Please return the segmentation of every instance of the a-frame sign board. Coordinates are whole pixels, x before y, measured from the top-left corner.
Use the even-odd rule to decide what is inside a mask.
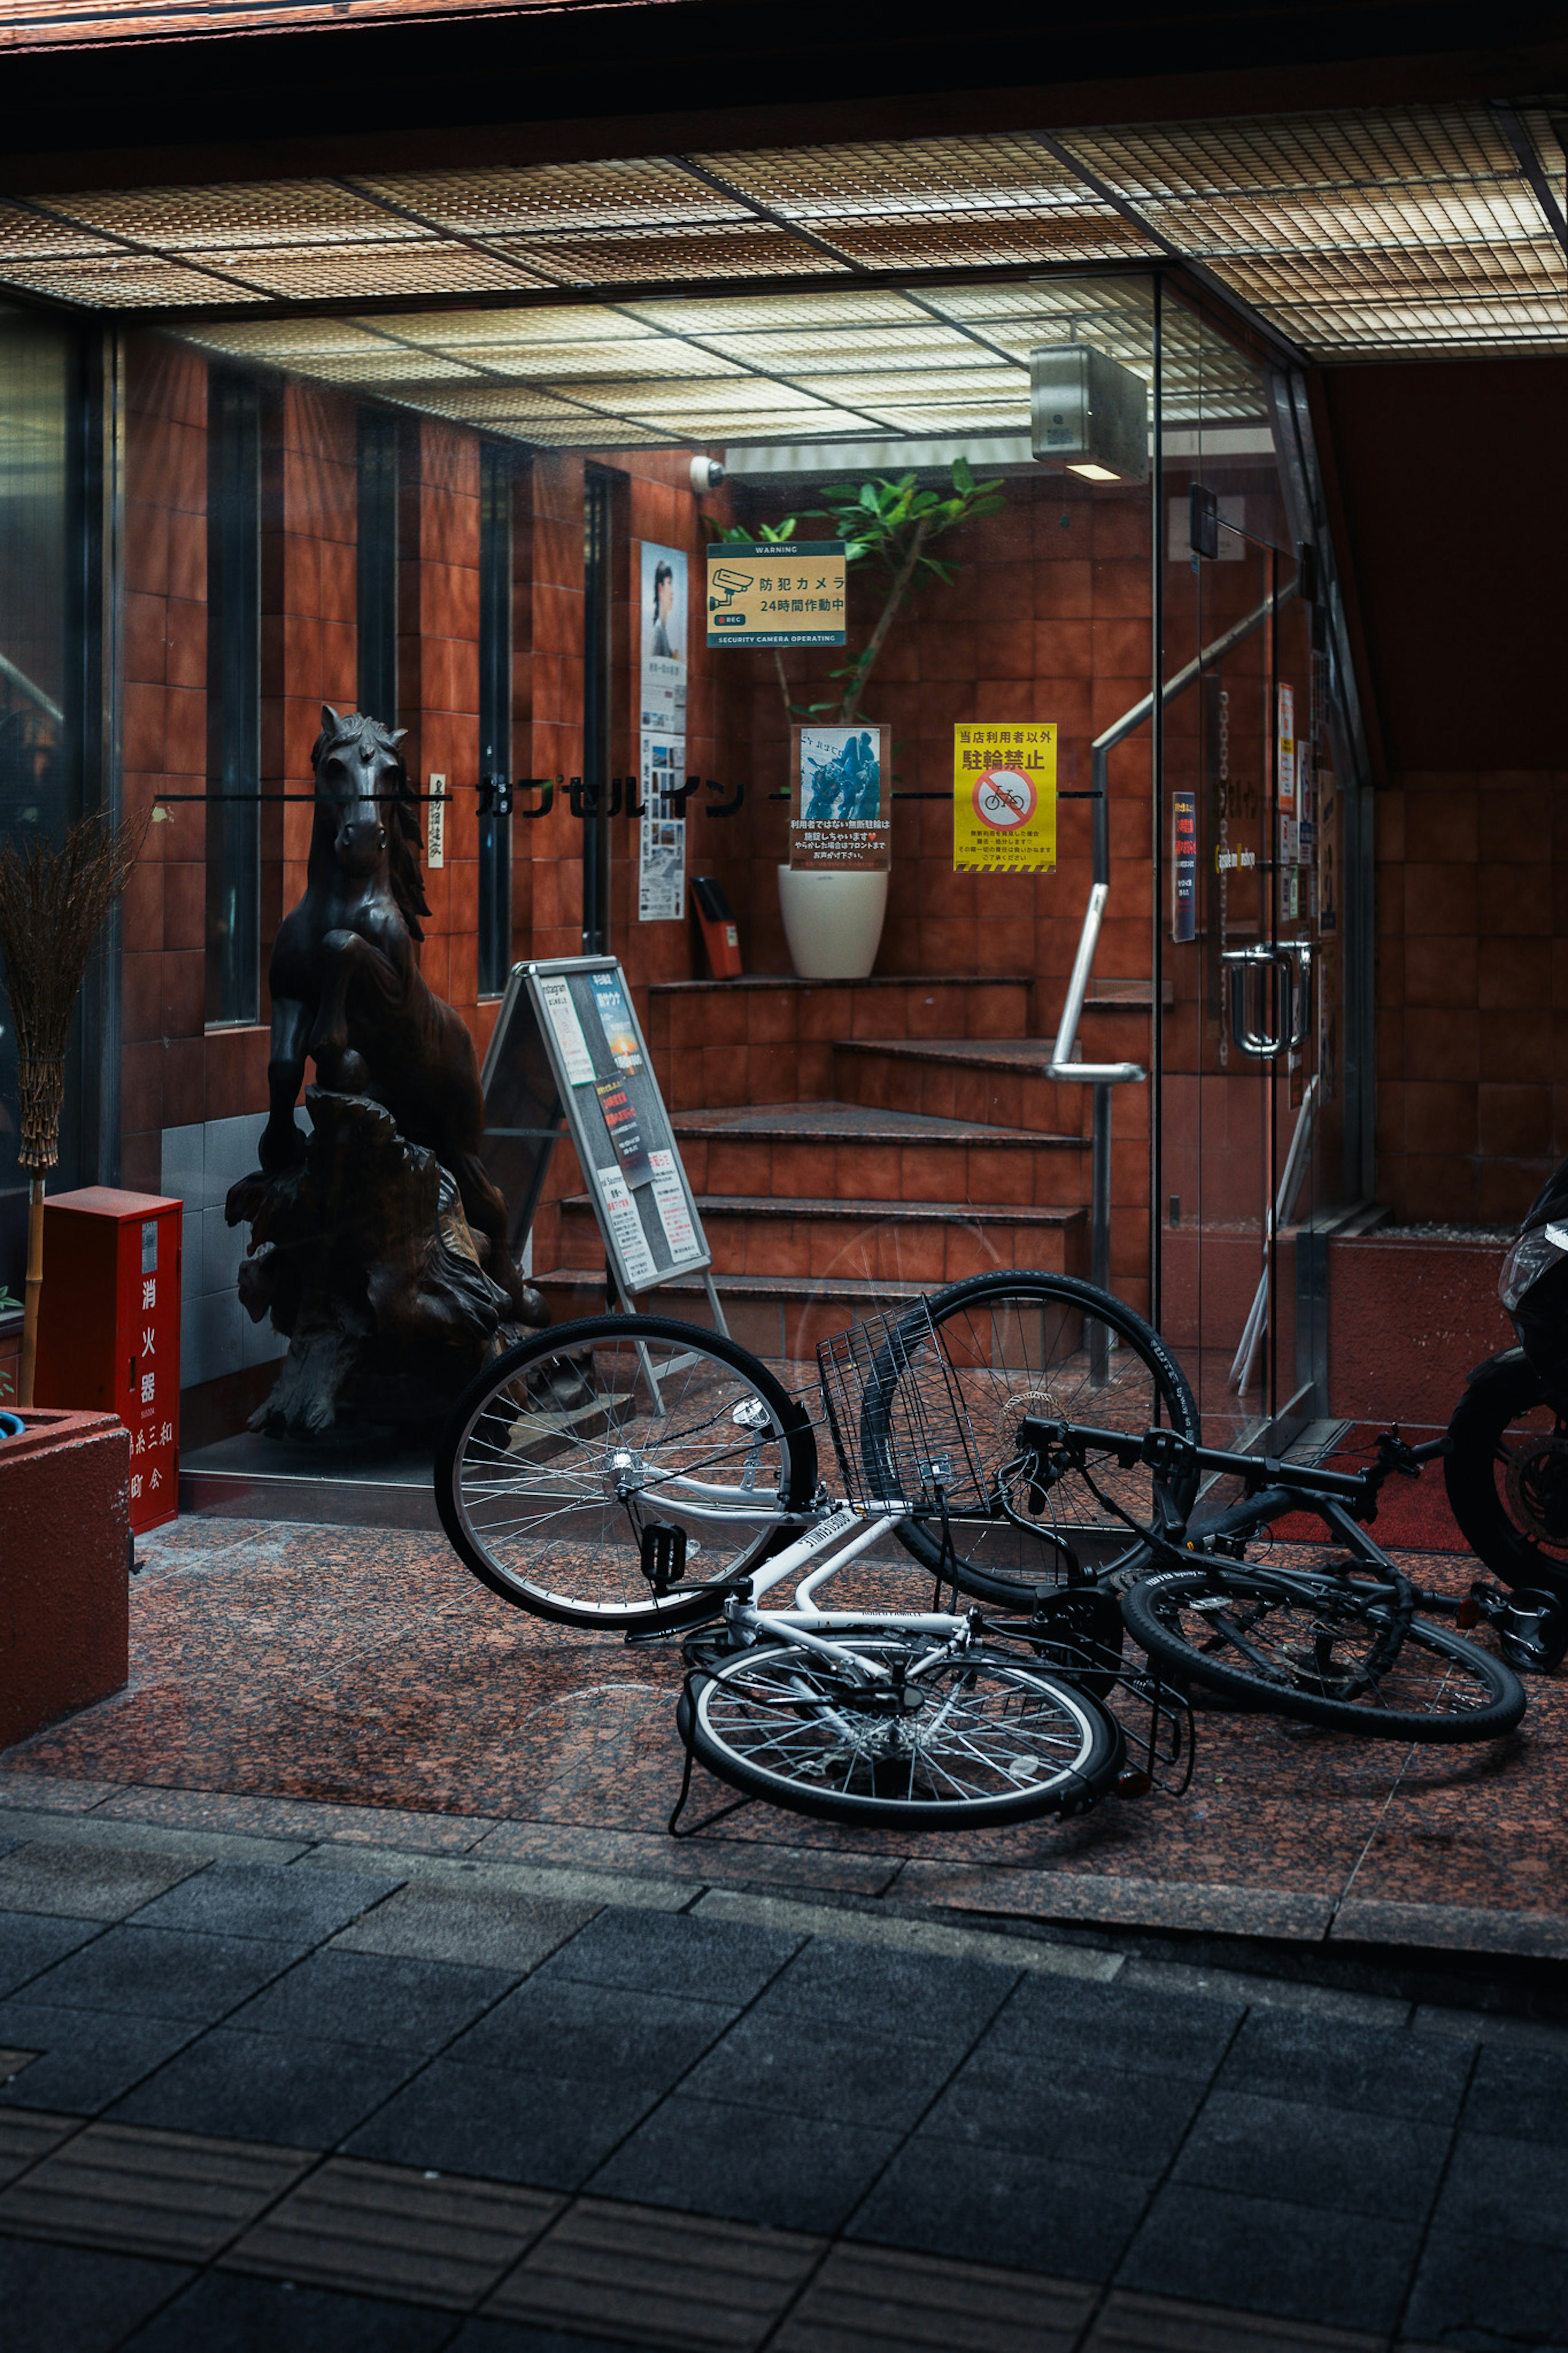
[[[569,1131],[603,1236],[609,1275],[624,1307],[672,1275],[700,1271],[717,1329],[726,1332],[706,1238],[619,961],[607,955],[530,962],[514,966],[485,1059],[482,1079],[487,1113],[482,1158],[510,1206],[509,1240],[518,1251],[531,1230],[555,1140]]]

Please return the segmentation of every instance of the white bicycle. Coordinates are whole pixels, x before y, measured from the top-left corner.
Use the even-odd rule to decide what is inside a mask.
[[[846,1490],[837,1501],[819,1484],[814,1420],[761,1362],[723,1335],[663,1317],[608,1314],[551,1330],[498,1356],[458,1402],[437,1452],[436,1488],[443,1525],[462,1559],[497,1594],[544,1618],[646,1640],[685,1637],[688,1672],[676,1719],[689,1755],[743,1794],[837,1820],[947,1830],[1082,1811],[1115,1788],[1126,1760],[1125,1733],[1104,1699],[1118,1680],[1162,1710],[1158,1683],[1121,1670],[1116,1599],[1090,1578],[1114,1567],[1152,1474],[1103,1455],[1087,1480],[1059,1482],[1048,1501],[1009,1493],[1021,1419],[1089,1395],[1100,1422],[1132,1430],[1158,1421],[1197,1433],[1186,1384],[1147,1324],[1069,1277],[1007,1271],[959,1285],[835,1335],[817,1349],[820,1401]],[[825,1606],[824,1588],[858,1560],[875,1588],[908,1577],[910,1561],[886,1557],[889,1536],[938,1580],[931,1609]],[[1111,1376],[1091,1376],[1084,1320],[1117,1317]],[[974,1592],[1012,1616],[958,1607],[959,1590]],[[768,1596],[794,1581],[790,1606],[768,1607]]]

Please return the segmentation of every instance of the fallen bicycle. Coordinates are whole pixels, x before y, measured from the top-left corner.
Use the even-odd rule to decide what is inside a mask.
[[[746,1794],[840,1820],[948,1829],[1079,1812],[1112,1793],[1184,1788],[1191,1770],[1194,1687],[1365,1734],[1442,1741],[1492,1738],[1519,1721],[1525,1692],[1510,1670],[1447,1625],[1357,1525],[1390,1472],[1416,1464],[1396,1439],[1364,1474],[1205,1450],[1185,1377],[1152,1330],[1112,1296],[1066,1276],[1008,1271],[960,1283],[835,1335],[818,1348],[816,1417],[756,1358],[721,1335],[659,1316],[601,1315],[541,1335],[498,1358],[459,1400],[437,1451],[437,1506],[455,1548],[493,1591],[542,1617],[644,1641],[683,1640],[688,1668],[676,1721],[691,1758]],[[854,1564],[895,1585],[912,1561],[934,1578],[931,1608],[828,1607],[824,1588]],[[1246,1552],[1286,1510],[1317,1513],[1338,1556],[1310,1567],[1248,1563]],[[1191,1524],[1205,1473],[1238,1479],[1243,1499],[1212,1524]],[[829,1435],[844,1493],[831,1495],[818,1476],[817,1430]],[[1148,1661],[1125,1658],[1124,1627]],[[769,1603],[793,1579],[792,1606]]]

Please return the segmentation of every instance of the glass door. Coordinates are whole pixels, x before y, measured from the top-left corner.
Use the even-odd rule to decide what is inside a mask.
[[[1323,1410],[1324,1294],[1321,1223],[1340,1187],[1338,1049],[1340,993],[1335,780],[1325,755],[1329,673],[1311,554],[1303,562],[1293,533],[1263,372],[1200,318],[1166,301],[1163,332],[1163,729],[1160,822],[1163,876],[1156,917],[1164,1004],[1154,1208],[1163,1330],[1189,1369],[1211,1440],[1282,1444]]]

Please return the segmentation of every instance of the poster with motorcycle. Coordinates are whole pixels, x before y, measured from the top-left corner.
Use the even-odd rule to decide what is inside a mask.
[[[789,832],[789,863],[793,870],[885,871],[890,862],[891,729],[858,722],[847,725],[796,725],[793,730],[794,804]]]

